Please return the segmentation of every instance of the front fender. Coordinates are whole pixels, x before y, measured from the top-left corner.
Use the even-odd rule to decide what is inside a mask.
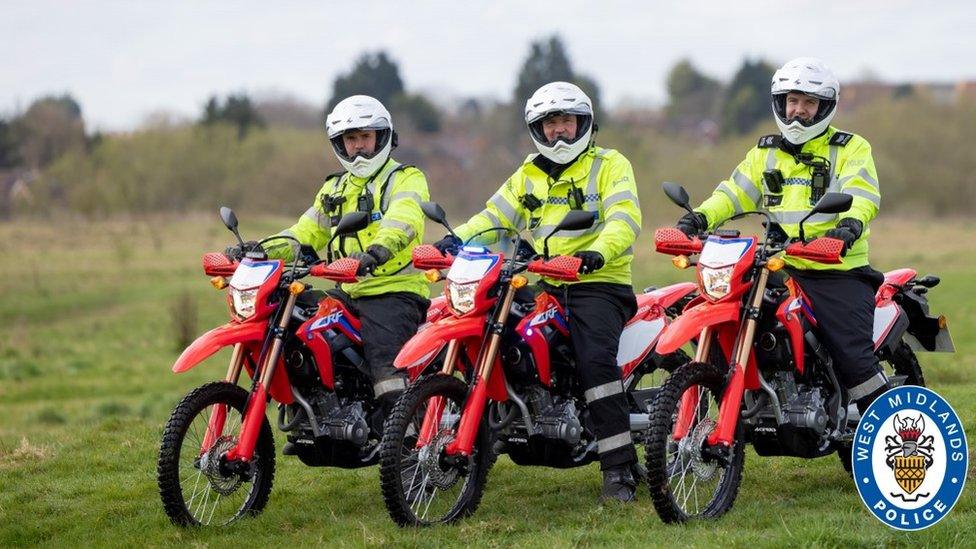
[[[741,304],[737,300],[723,303],[715,303],[705,302],[686,310],[675,320],[664,328],[655,350],[659,354],[663,355],[677,351],[681,346],[699,335],[703,328],[729,322],[739,322]]]
[[[267,326],[267,322],[248,323],[229,323],[210,330],[199,337],[185,349],[172,367],[173,373],[179,373],[189,370],[224,347],[233,345],[242,342],[256,342],[260,344],[263,340]]]
[[[414,335],[403,347],[398,354],[393,365],[398,369],[407,369],[411,376],[414,372],[423,370],[441,351],[448,341],[483,336],[486,321],[483,314],[471,317],[459,318],[446,318],[432,324],[422,331]]]

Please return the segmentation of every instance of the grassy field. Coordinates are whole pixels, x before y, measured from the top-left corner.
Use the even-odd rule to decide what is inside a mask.
[[[938,525],[917,534],[890,530],[867,513],[836,457],[809,461],[748,455],[742,489],[734,509],[719,521],[675,527],[660,523],[644,487],[635,506],[597,506],[600,476],[596,465],[569,471],[516,467],[506,458],[500,459],[491,474],[482,505],[473,517],[457,525],[418,531],[397,529],[389,519],[381,501],[376,468],[354,471],[306,468],[292,458],[279,456],[275,486],[266,512],[225,529],[182,530],[169,524],[156,493],[155,464],[161,430],[172,407],[187,390],[224,374],[225,355],[177,377],[169,369],[180,350],[172,311],[180,302],[197,304],[197,334],[226,320],[224,297],[211,289],[198,263],[202,251],[220,249],[231,239],[215,216],[88,223],[60,221],[50,225],[35,222],[0,225],[0,431],[0,545],[132,545],[256,546],[297,544],[430,546],[435,545],[541,546],[598,545],[871,546],[976,545],[976,500],[972,483],[953,512]],[[958,350],[956,355],[921,355],[929,385],[949,399],[965,423],[970,444],[976,441],[976,299],[972,292],[974,223],[968,220],[936,225],[921,221],[880,221],[873,226],[873,263],[883,270],[909,265],[942,276],[944,282],[930,293],[933,310],[947,314]],[[651,254],[649,229],[641,238],[636,287],[686,279],[691,273],[674,271],[665,257]],[[265,219],[258,223],[241,220],[247,238],[285,225],[283,220]]]

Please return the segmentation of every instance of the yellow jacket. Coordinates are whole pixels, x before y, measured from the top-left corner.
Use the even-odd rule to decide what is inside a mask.
[[[486,208],[454,231],[464,241],[489,227],[503,227],[512,232],[530,231],[537,251],[542,251],[542,241],[571,209],[571,193],[574,188],[582,194],[583,202],[574,206],[594,213],[596,220],[592,228],[575,231],[560,231],[549,240],[551,255],[567,255],[586,250],[599,252],[605,259],[604,267],[590,274],[580,275],[580,282],[609,282],[631,285],[632,245],[640,232],[641,216],[633,171],[630,162],[618,151],[592,146],[563,171],[555,181],[534,163],[535,155],[531,155],[487,202]],[[479,235],[475,242],[489,244],[498,241],[500,230]],[[539,204],[534,210],[529,208],[533,201],[528,196],[534,197]],[[548,279],[549,284],[560,285],[566,282]]]
[[[764,136],[726,180],[721,182],[713,193],[696,211],[705,215],[710,228],[738,213],[760,209],[768,212],[790,237],[799,237],[799,221],[812,209],[811,194],[812,168],[800,162],[777,146],[779,136]],[[851,210],[840,214],[816,214],[804,223],[805,238],[819,237],[836,226],[838,219],[852,218],[862,222],[863,231],[839,265],[824,264],[790,257],[785,258],[789,266],[800,269],[829,270],[845,270],[868,265],[868,249],[869,223],[877,214],[880,204],[880,189],[869,143],[858,135],[842,132],[831,126],[824,134],[803,144],[801,151],[829,160],[830,171],[826,192],[846,192],[854,197]],[[785,183],[778,194],[767,188],[762,172],[772,169],[780,169]]]
[[[333,250],[343,255],[366,250],[370,245],[379,244],[394,254],[389,261],[376,268],[373,275],[355,283],[342,285],[342,289],[354,298],[378,295],[393,292],[412,292],[424,297],[429,297],[429,286],[422,273],[417,272],[411,265],[411,249],[423,241],[425,216],[418,205],[430,198],[425,175],[417,168],[403,166],[390,158],[372,178],[360,178],[346,172],[328,177],[312,205],[293,226],[278,234],[293,236],[303,243],[319,250],[325,247],[332,235],[332,228],[343,214],[355,211],[361,196],[372,196],[371,224],[356,234],[337,238],[333,244]],[[292,256],[292,247],[287,240],[270,241],[266,246],[269,257],[289,260]],[[339,202],[330,212],[326,209],[331,197],[332,204]]]

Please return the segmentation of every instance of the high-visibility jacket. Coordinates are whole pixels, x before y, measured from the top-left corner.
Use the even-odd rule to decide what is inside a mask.
[[[537,155],[529,155],[525,161],[487,202],[486,208],[454,231],[463,241],[490,227],[503,227],[513,232],[530,231],[536,250],[542,252],[543,240],[573,207],[593,212],[595,221],[591,228],[572,231],[560,231],[549,239],[550,255],[570,255],[579,251],[597,251],[605,258],[604,267],[592,273],[580,275],[580,282],[607,282],[631,285],[632,246],[641,229],[641,216],[633,171],[630,162],[618,151],[591,146],[554,180],[532,161]],[[490,245],[498,240],[501,232],[495,231],[481,234],[475,242]],[[566,282],[547,279],[549,284],[562,285]]]
[[[401,165],[391,158],[370,178],[361,178],[345,172],[329,176],[311,206],[294,225],[279,234],[292,236],[319,251],[326,246],[332,235],[332,228],[343,214],[358,211],[360,201],[370,204],[371,224],[356,234],[339,237],[333,242],[333,251],[343,255],[366,250],[370,245],[377,244],[389,250],[393,255],[391,259],[377,268],[372,275],[356,283],[343,284],[341,288],[353,298],[372,296],[393,292],[412,292],[424,297],[429,297],[429,286],[423,275],[411,266],[412,248],[422,242],[425,219],[419,203],[430,199],[425,175],[417,168]],[[293,252],[290,240],[269,241],[265,246],[269,257],[290,260]]]
[[[761,137],[758,145],[750,150],[728,179],[721,182],[711,196],[695,209],[706,216],[710,228],[738,213],[760,209],[768,212],[790,237],[799,237],[799,221],[812,209],[811,186],[813,169],[778,147],[780,136]],[[826,264],[786,256],[785,260],[789,266],[800,269],[827,270],[845,270],[868,265],[868,251],[869,223],[877,214],[880,204],[880,189],[869,142],[857,135],[839,131],[831,125],[824,134],[803,144],[801,151],[827,160],[829,164],[826,192],[841,192],[854,196],[851,210],[838,214],[815,214],[803,224],[806,238],[821,236],[844,218],[852,218],[862,222],[863,232],[839,264]],[[784,180],[779,193],[769,189],[763,176],[763,171],[779,169]]]

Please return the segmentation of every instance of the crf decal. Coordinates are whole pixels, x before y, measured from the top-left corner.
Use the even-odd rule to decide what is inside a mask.
[[[538,315],[531,321],[530,326],[535,326],[546,323],[548,321],[554,318],[557,313],[557,309],[553,306]]]

